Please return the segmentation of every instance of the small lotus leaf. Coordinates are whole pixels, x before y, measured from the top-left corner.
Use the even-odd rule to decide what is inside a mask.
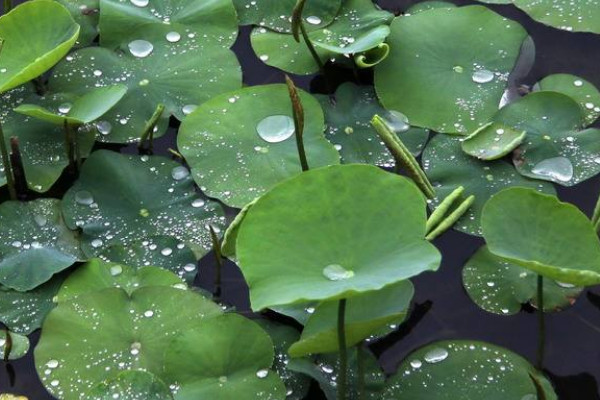
[[[270,371],[274,355],[273,343],[264,330],[255,323],[235,314],[228,314],[198,323],[197,327],[187,330],[174,339],[167,348],[165,359],[165,375],[168,381],[179,386],[175,400],[217,399],[228,400],[252,400],[260,398],[282,400],[286,398],[286,389],[278,375]]]
[[[477,160],[462,152],[460,140],[451,136],[439,134],[431,140],[424,151],[422,159],[425,172],[430,180],[436,188],[436,196],[430,204],[432,209],[438,206],[443,199],[460,186],[465,187],[465,195],[475,195],[475,202],[461,219],[455,224],[455,229],[473,235],[481,235],[480,218],[482,209],[486,201],[494,194],[508,187],[519,186],[534,188],[542,192],[554,194],[554,188],[550,183],[528,179],[518,174],[510,164],[502,160],[486,162]]]
[[[55,0],[60,3],[70,12],[72,17],[80,26],[80,33],[74,47],[82,47],[90,45],[98,35],[99,6],[99,0]]]
[[[522,400],[537,399],[537,390],[530,374],[540,382],[547,400],[557,400],[556,396],[549,381],[522,357],[501,347],[483,342],[461,340],[436,342],[421,348],[409,355],[398,368],[398,372],[389,380],[382,398],[393,400],[432,400],[475,399],[498,400],[517,399]]]
[[[518,313],[522,309],[522,304],[528,303],[537,304],[537,275],[520,266],[495,256],[484,246],[478,250],[475,254],[466,264],[463,269],[463,284],[470,297],[479,307],[489,312],[502,315],[510,315]],[[560,311],[571,306],[582,291],[579,287],[550,280],[544,280],[544,312]]]
[[[346,306],[345,330],[346,334],[346,343],[349,348],[357,344],[391,324],[400,324],[406,316],[414,293],[413,285],[408,281],[403,281],[397,284],[387,287],[379,291],[358,295],[349,299]],[[297,357],[311,354],[330,353],[339,351],[337,324],[338,301],[325,301],[317,306],[314,312],[309,318],[304,328],[300,340],[292,345],[290,349],[290,355]]]
[[[302,172],[296,144],[291,101],[286,85],[269,85],[251,87],[216,97],[202,105],[182,123],[178,139],[178,148],[191,167],[195,181],[208,196],[217,198],[228,205],[240,208],[266,192],[279,182]],[[315,98],[304,92],[299,92],[306,116],[303,139],[309,166],[313,168],[339,163],[339,156],[335,149],[323,136],[324,125],[322,109]]]
[[[491,253],[554,280],[581,286],[600,284],[600,242],[589,219],[575,206],[561,202],[554,196],[544,195],[527,188],[511,188],[498,193],[489,200],[482,213],[482,223],[483,233]]]
[[[224,219],[221,206],[200,196],[195,190],[193,181],[187,168],[167,158],[156,156],[129,156],[105,150],[100,150],[93,153],[84,164],[79,178],[64,196],[62,206],[67,225],[74,229],[78,227],[82,229],[82,249],[90,257],[101,253],[112,245],[130,242],[135,239],[142,240],[158,235],[171,236],[191,247],[198,259],[212,248],[208,225],[212,225],[220,232]]]
[[[81,399],[92,389],[103,382],[112,380],[125,370],[144,370],[162,378],[166,346],[173,337],[194,327],[206,320],[221,314],[220,307],[197,293],[165,286],[139,288],[129,295],[124,289],[109,288],[79,296],[69,301],[61,302],[46,318],[39,343],[35,350],[36,368],[42,382],[51,394],[65,400]]]
[[[506,19],[483,6],[468,6],[453,8],[442,8],[395,19],[391,26],[392,32],[388,41],[391,49],[390,56],[375,68],[375,88],[384,108],[402,111],[414,125],[432,129],[439,132],[465,134],[473,131],[486,122],[495,113],[508,81],[508,77],[516,62],[522,44],[527,35],[525,30],[517,23]]]
[[[38,0],[20,4],[8,13],[0,17],[0,37],[4,40],[0,61],[0,94],[38,77],[55,65],[70,49],[75,43],[79,34],[79,27],[65,8],[55,1],[45,0]]]
[[[116,399],[123,400],[173,400],[172,393],[168,386],[155,375],[146,371],[136,370],[122,372],[114,378],[100,384],[85,395],[86,400],[112,400]]]
[[[0,360],[4,359],[6,355],[8,360],[15,360],[24,357],[28,353],[30,346],[29,339],[25,336],[5,330],[0,330]],[[6,346],[10,343],[10,348],[9,352],[10,353],[6,354],[7,350]],[[10,339],[7,337],[10,336]]]
[[[60,201],[53,199],[39,199],[29,202],[6,201],[0,205],[0,278],[0,284],[22,292],[33,289],[47,281],[55,274],[83,259],[80,249],[76,232],[71,230],[66,226],[60,211]]]
[[[237,243],[237,254],[240,266],[250,288],[252,308],[258,310],[272,306],[306,302],[311,300],[340,299],[383,288],[428,270],[437,270],[441,258],[436,249],[424,239],[426,214],[424,198],[412,181],[368,165],[346,165],[326,167],[306,172],[279,185],[258,200],[249,210],[239,231]]]
[[[481,127],[463,140],[461,145],[464,152],[474,157],[484,160],[495,160],[503,157],[511,152],[522,143],[526,136],[526,131],[517,129],[497,123],[489,123]]]

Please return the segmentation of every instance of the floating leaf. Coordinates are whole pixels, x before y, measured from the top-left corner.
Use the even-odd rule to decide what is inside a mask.
[[[47,317],[43,327],[41,339],[35,350],[36,368],[43,384],[51,394],[64,400],[79,399],[100,383],[114,379],[124,370],[143,370],[162,377],[166,346],[173,337],[196,326],[205,320],[221,313],[220,307],[200,295],[190,291],[163,286],[139,288],[129,295],[123,289],[109,288],[80,296],[70,301],[61,302]]]
[[[291,33],[291,20],[292,12],[297,1],[295,0],[232,0],[235,6],[238,14],[241,25],[255,25],[270,29],[279,32]],[[306,2],[303,14],[307,31],[325,27],[331,23],[338,13],[343,0],[312,0]]]
[[[173,237],[163,236],[157,236],[142,240],[138,240],[125,244],[116,244],[107,248],[99,257],[107,261],[130,265],[135,267],[154,266],[168,270],[176,274],[188,283],[192,283],[197,273],[197,261],[194,252],[186,245]]]
[[[75,232],[71,230],[66,226],[60,211],[60,201],[53,199],[39,199],[27,203],[14,201],[7,201],[0,205],[0,274],[0,283],[10,288],[21,291],[30,290],[48,281],[55,274],[67,268],[83,258],[79,248],[79,242]]]
[[[446,9],[451,8],[455,8],[456,6],[455,4],[445,1],[431,0],[427,0],[414,4],[406,10],[406,15],[413,15],[422,12],[442,8]]]
[[[497,314],[504,315],[516,314],[521,310],[522,304],[529,303],[536,304],[537,298],[537,275],[520,266],[495,256],[484,246],[478,250],[475,254],[466,264],[463,269],[463,284],[471,299],[480,307],[486,311]],[[560,311],[571,306],[582,291],[579,287],[549,280],[544,281],[544,312]]]
[[[408,281],[404,281],[375,292],[358,295],[349,299],[346,306],[345,328],[347,348],[353,346],[388,326],[400,324],[406,316],[414,293],[413,285]],[[290,349],[290,355],[297,357],[311,354],[332,353],[339,351],[337,324],[338,301],[325,301],[317,306],[314,313],[310,315],[302,333],[300,340],[293,344]]]
[[[346,54],[359,54],[375,48],[382,44],[390,32],[388,25],[393,17],[390,13],[381,10],[369,0],[346,0],[333,22],[327,27],[310,31],[308,35],[322,61],[337,57],[342,58]],[[273,32],[261,27],[257,27],[252,32],[251,39],[254,50],[261,60],[269,65],[294,74],[307,75],[317,72],[319,68],[304,42],[296,42],[291,34]]]
[[[178,386],[176,398],[180,400],[210,399],[237,400],[252,400],[260,398],[279,400],[286,399],[286,389],[279,377],[270,371],[274,355],[273,345],[268,335],[255,323],[236,314],[228,314],[201,322],[194,327],[189,328],[173,340],[168,347],[165,356],[165,373],[168,381],[173,382]]]
[[[193,181],[187,168],[167,158],[156,156],[129,156],[105,150],[100,150],[93,153],[84,164],[79,178],[64,196],[62,206],[67,225],[74,229],[78,227],[82,229],[82,249],[90,257],[98,255],[112,245],[130,242],[135,239],[142,240],[158,235],[171,236],[191,247],[198,258],[210,251],[212,247],[208,226],[212,225],[219,230],[223,227],[224,218],[221,206],[200,196],[195,190]]]
[[[297,144],[294,138],[295,129],[292,114],[292,108],[286,85],[268,85],[251,87],[217,97],[203,104],[182,123],[178,138],[178,148],[191,167],[196,182],[208,196],[217,198],[231,206],[241,208],[270,189],[279,182],[302,172],[299,159]],[[313,168],[339,163],[339,156],[335,149],[323,136],[324,125],[322,111],[318,102],[310,95],[300,91],[300,96],[305,111],[306,121],[303,138],[309,165]]]
[[[495,160],[503,157],[511,152],[522,143],[526,136],[527,131],[515,129],[509,126],[492,122],[484,125],[463,140],[461,145],[464,152],[474,157],[484,160]]]
[[[173,396],[168,386],[164,383],[156,376],[148,372],[137,370],[132,371],[126,371],[121,373],[114,378],[100,384],[85,395],[86,400],[113,400],[115,399],[128,400],[142,399],[147,400],[172,400]]]
[[[525,30],[517,23],[506,19],[481,5],[464,7],[436,9],[407,17],[397,17],[391,25],[392,32],[388,40],[391,49],[390,56],[375,68],[375,86],[379,97],[385,108],[403,111],[413,125],[429,128],[439,132],[465,134],[473,131],[486,122],[497,111],[500,100],[507,85],[508,77],[516,62],[522,44],[527,35]]]
[[[80,32],[74,47],[82,47],[90,45],[98,35],[98,29],[97,29],[99,17],[99,0],[56,0],[64,6],[71,14],[76,23],[80,25]]]
[[[409,355],[398,368],[398,372],[388,382],[383,398],[391,400],[409,400],[426,399],[430,400],[475,399],[498,400],[515,399],[526,400],[538,398],[536,388],[530,377],[530,374],[540,381],[547,400],[557,400],[556,396],[549,381],[522,357],[501,347],[483,342],[461,340],[459,341],[439,341],[423,347]]]
[[[538,193],[532,190],[523,188],[512,188],[501,192],[491,198],[483,210],[482,221],[483,232],[490,252],[551,279],[580,286],[588,286],[600,283],[600,242],[589,219],[575,206],[561,202],[556,197]]]
[[[22,3],[0,18],[0,37],[4,42],[0,59],[0,94],[38,77],[55,65],[70,49],[74,44],[79,34],[79,27],[65,8],[55,1],[43,0]]]
[[[169,48],[158,47],[148,54],[143,53],[137,48],[126,52],[116,53],[104,48],[87,48],[74,52],[55,68],[49,85],[52,92],[65,92],[81,95],[99,87],[111,86],[115,84],[124,83],[128,88],[127,95],[96,124],[100,141],[122,143],[138,141],[147,121],[153,114],[159,104],[164,104],[167,111],[160,120],[154,133],[154,137],[159,137],[166,131],[169,113],[181,119],[198,105],[218,94],[239,88],[241,84],[241,70],[235,57],[229,49],[216,47],[206,51],[199,47],[189,47],[180,43],[172,43]]]
[[[575,2],[567,0],[540,0],[536,1],[526,0],[513,0],[513,3],[527,13],[530,17],[542,23],[567,31],[590,32],[600,34],[600,2],[597,0],[588,0]]]
[[[459,139],[446,135],[438,134],[430,141],[423,153],[422,160],[425,172],[436,189],[436,196],[430,205],[432,209],[438,206],[442,200],[460,186],[465,186],[465,196],[474,195],[475,201],[468,211],[455,225],[455,229],[473,235],[481,235],[480,218],[482,209],[486,201],[494,194],[508,187],[519,186],[534,188],[543,192],[555,194],[552,184],[528,179],[518,174],[510,164],[502,160],[487,162],[477,160],[461,151],[461,144]]]
[[[11,332],[4,330],[0,330],[0,360],[4,359],[6,355],[8,356],[8,360],[15,360],[24,357],[28,352],[30,347],[30,343],[28,338],[24,336]],[[7,353],[7,346],[11,346],[8,355]]]
[[[436,249],[424,239],[426,216],[424,198],[414,184],[405,178],[365,164],[327,167],[306,172],[282,183],[261,198],[250,208],[239,231],[237,243],[237,254],[242,271],[250,287],[252,309],[257,310],[272,306],[306,302],[311,300],[340,299],[379,289],[428,270],[437,270],[441,258]],[[292,198],[295,206],[289,207]]]

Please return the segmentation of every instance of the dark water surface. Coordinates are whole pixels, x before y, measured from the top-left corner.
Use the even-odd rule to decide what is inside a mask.
[[[471,301],[462,287],[461,268],[482,243],[481,239],[450,231],[435,242],[444,255],[442,268],[437,273],[426,273],[413,280],[416,290],[414,311],[408,323],[384,340],[372,346],[386,372],[392,372],[405,356],[413,350],[434,340],[453,339],[474,339],[486,341],[506,347],[534,361],[537,342],[537,317],[528,309],[514,316],[498,316],[482,311]],[[546,371],[554,384],[560,400],[600,400],[597,383],[600,379],[600,287],[585,290],[574,306],[563,313],[547,314],[547,336]],[[531,85],[547,75],[554,73],[569,73],[578,75],[600,87],[600,35],[563,32],[534,22],[524,13],[511,6],[490,6],[497,12],[522,24],[535,41],[537,51],[535,67],[522,83]],[[28,396],[30,400],[52,399],[41,385],[35,373],[31,352],[26,358],[8,364],[0,362],[0,391]],[[265,65],[256,57],[249,44],[249,29],[243,28],[234,49],[243,67],[245,85],[256,85],[284,81],[282,72]],[[249,311],[248,291],[241,274],[234,264],[227,263],[224,273],[224,300],[243,311]],[[572,188],[557,187],[561,199],[575,204],[590,216],[600,189],[600,176]],[[213,279],[214,257],[210,254],[200,261],[199,285],[211,290]],[[156,154],[166,155],[169,147],[176,148],[175,139],[176,130],[174,126],[166,136],[156,141]],[[293,77],[298,85],[314,92],[323,92],[323,79],[312,77]],[[396,0],[378,0],[379,4],[392,12],[401,12],[416,1]],[[332,73],[337,82],[356,79],[347,71],[335,69]],[[372,76],[367,70],[359,77],[364,84],[372,83]],[[61,196],[60,182],[51,196]],[[470,1],[456,0],[457,4],[476,4]],[[318,394],[310,394],[309,399],[321,399]],[[39,334],[33,334],[32,344],[36,343]],[[125,152],[136,152],[136,148],[128,147]]]

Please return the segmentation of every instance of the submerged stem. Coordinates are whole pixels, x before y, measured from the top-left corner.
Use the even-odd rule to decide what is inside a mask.
[[[0,151],[6,179],[9,193],[11,200],[17,200],[17,195],[12,169],[10,164],[10,160],[2,127],[1,122],[0,123]]]
[[[138,147],[140,150],[144,148],[144,145],[147,140],[149,140],[149,144],[148,148],[150,152],[153,150],[153,136],[154,130],[165,109],[164,104],[158,104],[158,105],[150,119],[148,120],[142,133],[140,137],[140,141]]]
[[[358,400],[365,400],[365,388],[366,387],[365,380],[365,348],[364,350],[365,345],[364,341],[356,345],[356,349],[357,355],[356,354],[357,362],[357,394]]]
[[[68,162],[69,162],[69,167],[72,173],[76,172],[75,157],[75,149],[74,144],[75,142],[73,138],[72,128],[67,119],[64,119],[63,125],[65,134],[65,144]]]
[[[13,173],[14,177],[15,188],[17,195],[20,199],[24,198],[27,192],[28,186],[27,182],[21,154],[19,146],[19,142],[17,137],[11,137],[10,140],[11,150],[10,159]]]
[[[598,231],[598,227],[600,227],[600,196],[599,196],[594,209],[593,215],[591,220],[593,225],[595,226],[597,231]]]
[[[337,324],[338,342],[338,346],[340,365],[337,388],[337,400],[347,400],[347,371],[348,367],[346,343],[345,324],[346,298],[339,301],[338,308],[338,319]]]
[[[222,280],[223,258],[221,248],[221,243],[212,225],[209,225],[210,232],[216,259],[216,265],[214,291],[213,295],[216,301],[220,300],[221,295],[222,291]]]
[[[539,370],[543,369],[545,349],[545,325],[544,306],[543,281],[544,279],[542,275],[538,275],[537,280],[537,299],[538,325],[539,333],[538,342],[537,361],[536,365]]]
[[[290,77],[286,75],[285,77],[292,105],[295,130],[295,135],[298,153],[302,170],[303,171],[308,171],[309,167],[305,151],[303,138],[305,118],[303,106],[296,87]]]

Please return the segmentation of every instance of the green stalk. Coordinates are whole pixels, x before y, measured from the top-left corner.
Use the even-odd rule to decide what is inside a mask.
[[[219,301],[221,297],[222,289],[222,280],[223,258],[221,248],[221,243],[212,225],[209,225],[210,232],[214,251],[216,260],[215,282],[214,286],[215,286],[213,294],[215,301]]]
[[[600,196],[599,196],[594,209],[593,215],[591,220],[593,225],[597,228],[600,227],[599,222],[600,224]]]
[[[17,195],[18,199],[23,199],[26,195],[28,188],[26,177],[21,154],[19,146],[19,142],[17,137],[11,137],[10,140],[11,151],[10,158],[14,181],[15,188]]]
[[[9,330],[7,328],[5,331],[5,339],[6,341],[4,345],[3,359],[5,362],[9,360],[9,357],[12,351],[13,344],[12,337]]]
[[[298,0],[293,10],[292,17],[292,33],[294,38],[296,42],[300,43],[300,33],[308,49],[323,75],[326,76],[324,64],[319,56],[310,39],[306,30],[305,26],[303,22],[302,16],[306,0]]]
[[[165,109],[164,104],[158,104],[158,105],[150,119],[148,120],[142,133],[140,139],[138,146],[140,150],[144,148],[144,144],[149,138],[149,150],[152,151],[153,149],[153,131],[158,122],[162,115]]]
[[[303,106],[296,87],[290,77],[286,75],[285,77],[292,105],[295,130],[295,135],[298,153],[302,170],[303,171],[308,171],[309,167],[304,146],[303,138],[305,119]]]
[[[337,400],[347,400],[347,372],[348,366],[346,342],[345,323],[346,299],[339,300],[338,311],[337,331],[338,337],[338,347],[340,363],[340,367],[337,385]]]
[[[8,13],[12,8],[12,0],[4,0],[3,4],[4,6],[4,14]]]
[[[447,217],[438,224],[437,227],[427,234],[426,240],[431,241],[438,237],[453,226],[468,210],[474,202],[476,196],[472,195],[465,200]]]
[[[464,192],[465,188],[462,186],[458,186],[451,194],[447,196],[433,212],[428,219],[426,225],[426,232],[429,233],[433,228],[441,223],[449,210],[456,200],[461,197]]]
[[[10,162],[9,154],[7,148],[3,130],[0,121],[0,148],[1,156],[7,183],[9,193],[11,200],[17,200],[17,196],[13,174]]]
[[[366,388],[365,379],[365,348],[364,350],[365,345],[364,341],[356,345],[357,359],[357,390],[358,400],[365,400],[365,386]]]
[[[544,279],[542,275],[538,275],[537,280],[537,297],[538,327],[539,331],[537,357],[537,361],[536,365],[539,371],[543,369],[545,349],[545,327],[544,304],[544,300],[543,289]]]
[[[67,119],[64,119],[63,125],[65,134],[65,141],[66,151],[70,169],[73,174],[76,170],[75,159],[75,154],[74,141],[73,137],[72,128]]]

